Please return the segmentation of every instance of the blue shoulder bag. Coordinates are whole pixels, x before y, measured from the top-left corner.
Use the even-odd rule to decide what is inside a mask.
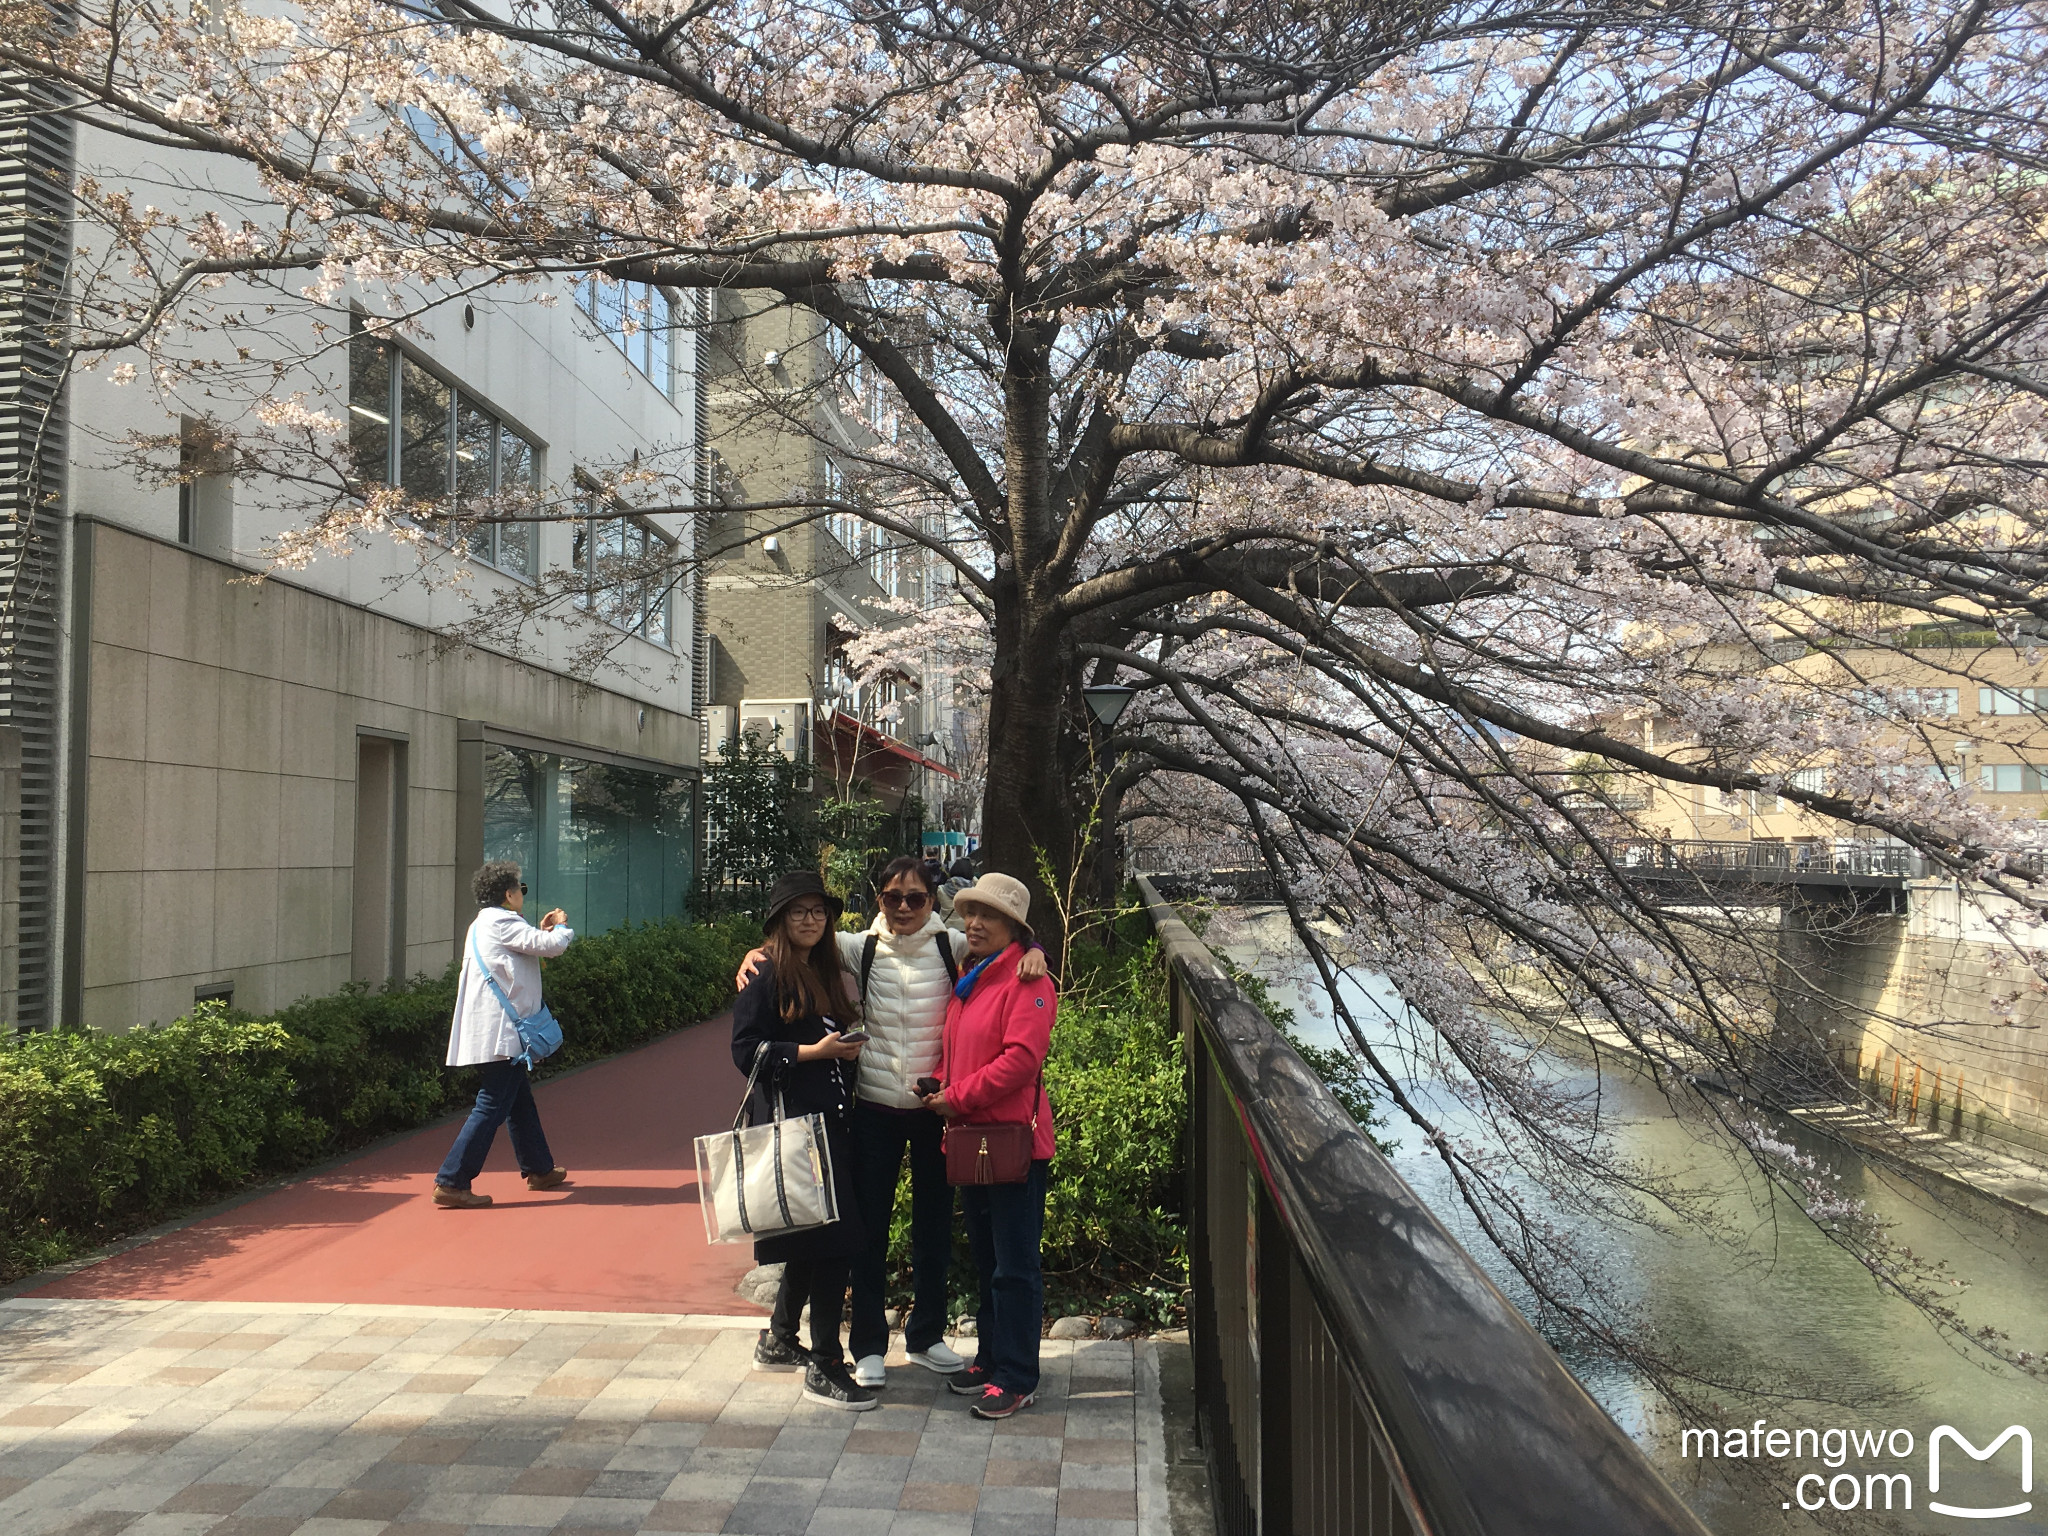
[[[489,988],[513,1023],[523,1048],[522,1054],[517,1058],[531,1070],[536,1063],[554,1054],[563,1044],[562,1028],[544,1002],[532,1016],[521,1016],[513,1006],[508,996],[485,964],[472,926],[469,937],[472,953]]]

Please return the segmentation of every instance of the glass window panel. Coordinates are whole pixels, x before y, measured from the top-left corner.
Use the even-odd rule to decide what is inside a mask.
[[[622,567],[627,555],[626,540],[627,528],[620,518],[615,516],[599,520],[595,526],[592,574],[596,589],[597,611],[609,622],[628,628],[637,618],[637,596],[632,584],[623,581]]]
[[[664,395],[670,395],[672,390],[671,365],[671,329],[673,322],[672,301],[667,293],[657,288],[651,291],[649,324],[647,373],[650,379]]]
[[[540,755],[489,743],[484,750],[483,821],[483,853],[485,861],[510,860],[519,864],[530,884],[540,875],[535,861],[538,839],[540,807],[546,792],[545,761]]]
[[[440,500],[448,494],[453,393],[448,384],[406,358],[401,370],[401,483],[407,494],[422,500]]]
[[[536,456],[531,444],[509,428],[501,428],[498,447],[498,484],[500,495],[509,498],[517,493],[531,491],[534,485]],[[519,576],[531,577],[535,571],[534,553],[538,530],[533,523],[502,524],[498,529],[499,566]]]
[[[349,351],[349,440],[357,474],[370,485],[389,484],[391,385],[392,352],[388,345],[359,332],[351,340]]]
[[[493,456],[498,436],[498,422],[468,399],[458,397],[455,416],[454,479],[458,507],[465,512],[488,511],[493,488]],[[494,559],[494,526],[484,524],[467,530],[468,549],[475,557],[488,561]]]
[[[626,296],[626,285],[617,282],[599,281],[596,286],[594,314],[600,326],[616,345],[625,348],[624,327]]]
[[[658,645],[667,646],[670,641],[670,615],[672,607],[672,586],[667,577],[656,579],[651,585],[652,594],[643,631],[645,638]]]
[[[1983,764],[1980,769],[1980,786],[1987,793],[2016,793],[2020,791],[2022,770],[2019,764]]]
[[[592,931],[603,931],[627,922],[630,897],[630,859],[631,827],[630,780],[637,776],[605,764],[579,764],[571,782],[571,811],[584,880],[585,919]]]

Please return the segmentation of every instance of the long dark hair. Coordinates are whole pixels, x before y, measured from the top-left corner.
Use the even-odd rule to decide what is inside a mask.
[[[809,1015],[834,1016],[844,1022],[859,1018],[860,1008],[840,958],[836,935],[829,924],[822,938],[807,955],[800,954],[788,931],[787,910],[777,915],[772,931],[763,939],[762,950],[774,965],[778,1010],[782,1019],[791,1020]]]

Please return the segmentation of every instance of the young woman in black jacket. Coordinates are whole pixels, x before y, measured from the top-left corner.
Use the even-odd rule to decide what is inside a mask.
[[[822,1114],[840,1219],[824,1226],[757,1239],[754,1248],[757,1263],[786,1266],[769,1326],[758,1337],[754,1363],[759,1370],[805,1370],[805,1398],[858,1412],[876,1406],[875,1393],[854,1383],[847,1368],[839,1334],[852,1261],[862,1252],[865,1238],[853,1173],[851,1114],[860,1044],[840,1038],[858,1016],[857,990],[841,964],[833,932],[841,907],[814,872],[800,871],[781,876],[770,893],[763,948],[766,958],[734,1003],[733,1059],[741,1073],[752,1073],[758,1055],[767,1052],[749,1104],[753,1124],[774,1119],[777,1090],[786,1115]],[[811,1307],[810,1350],[798,1343],[798,1323],[805,1305]]]

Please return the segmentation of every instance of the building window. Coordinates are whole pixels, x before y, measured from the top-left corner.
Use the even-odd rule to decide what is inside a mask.
[[[1863,689],[1856,693],[1858,705],[1872,715],[1887,719],[1902,720],[1956,716],[1959,712],[1959,690],[1955,688],[1919,688]]]
[[[479,510],[489,498],[533,491],[537,483],[538,453],[534,445],[472,397],[388,343],[369,336],[359,327],[351,341],[349,399],[351,448],[359,475],[367,485],[399,485],[410,497],[427,502],[448,501],[459,511]],[[527,580],[536,573],[536,535],[531,522],[476,525],[465,534],[464,549],[470,557]]]
[[[531,887],[526,910],[536,915],[558,905],[571,913],[579,932],[601,932],[621,925],[686,915],[694,872],[693,779],[488,743],[484,747],[483,857],[516,861]]]
[[[667,290],[646,283],[610,281],[591,275],[577,287],[578,304],[634,366],[667,397],[673,398],[674,380],[672,345],[676,305]]]
[[[1986,793],[2006,794],[2011,793],[2048,793],[2048,770],[2021,764],[1982,764],[1979,771],[1980,789]]]
[[[2009,689],[1994,687],[1980,687],[1978,691],[1978,712],[1983,715],[2013,715],[2041,713],[2048,709],[2048,689],[2025,688]]]
[[[672,648],[673,592],[680,575],[674,559],[676,541],[640,518],[616,513],[578,524],[574,535],[572,559],[587,581],[585,602],[607,622],[665,648]]]

